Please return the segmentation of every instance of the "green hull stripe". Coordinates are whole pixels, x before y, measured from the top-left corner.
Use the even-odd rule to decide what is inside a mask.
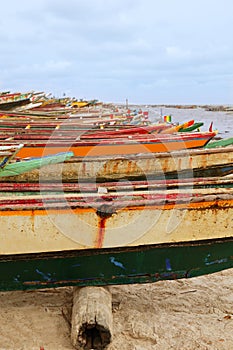
[[[80,286],[97,286],[111,284],[122,284],[143,283],[182,278],[188,278],[216,272],[225,269],[233,267],[233,238],[215,241],[201,241],[193,243],[187,243],[172,245],[153,245],[144,247],[95,250],[87,250],[66,252],[50,253],[37,255],[35,254],[4,257],[0,256],[0,290],[21,290],[75,285]]]

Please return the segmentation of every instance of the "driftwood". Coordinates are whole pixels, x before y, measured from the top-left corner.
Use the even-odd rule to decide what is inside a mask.
[[[106,348],[109,344],[111,342],[113,317],[112,316],[112,295],[106,287],[84,287],[82,288],[74,288],[71,333],[71,339],[73,346],[77,349],[94,349],[101,350]]]

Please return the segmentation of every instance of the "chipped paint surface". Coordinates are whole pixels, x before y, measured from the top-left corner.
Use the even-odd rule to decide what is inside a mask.
[[[170,193],[170,198],[159,194],[154,197],[149,194],[141,197],[129,198],[124,195],[124,201],[112,198],[112,202],[108,202],[104,199],[103,203],[93,202],[91,197],[85,205],[80,202],[79,206],[59,208],[48,207],[48,209],[22,210],[22,204],[17,202],[17,210],[0,210],[0,216],[2,227],[0,234],[1,241],[0,254],[15,254],[54,251],[94,248],[109,248],[126,246],[141,246],[151,244],[156,244],[186,242],[200,240],[232,237],[233,227],[233,199],[230,195],[232,189],[220,189],[218,194],[216,190],[208,191],[209,195],[204,196],[190,197],[182,194]],[[13,208],[13,202],[6,204]]]
[[[63,164],[57,164],[46,166],[39,170],[35,170],[23,175],[12,177],[12,181],[24,181],[53,180],[57,180],[63,178],[64,181],[99,179],[116,179],[142,176],[146,177],[153,176],[164,177],[165,173],[177,173],[177,171],[187,171],[191,174],[199,169],[199,177],[201,172],[205,171],[209,168],[209,176],[216,176],[215,174],[217,167],[223,172],[232,172],[233,156],[233,147],[229,147],[222,149],[196,149],[179,151],[156,154],[150,153],[135,155],[137,154],[121,156],[117,155],[113,157],[108,156],[104,157],[91,157],[83,158],[77,157]]]
[[[161,280],[188,278],[194,277],[219,271],[233,267],[233,238],[203,241],[174,244],[150,245],[143,247],[136,247],[116,249],[99,249],[80,251],[78,250],[69,252],[65,251],[43,254],[13,255],[8,257],[0,256],[0,290],[12,290],[44,288],[51,288],[65,286],[86,286],[120,284],[145,283],[154,282]]]
[[[2,226],[0,233],[1,244],[0,251],[0,290],[45,288],[73,285],[79,286],[153,282],[163,279],[188,278],[233,267],[233,191],[231,187],[205,188],[191,187],[184,182],[185,187],[177,190],[177,186],[167,189],[158,189],[162,182],[154,184],[154,188],[145,190],[145,184],[133,183],[124,183],[123,187],[113,187],[110,193],[104,188],[93,188],[88,192],[77,191],[69,184],[71,191],[57,194],[28,193],[14,191],[14,186],[5,193],[0,193],[0,219]],[[7,183],[4,188],[10,187]]]
[[[122,263],[118,261],[116,261],[114,257],[110,257],[110,262],[112,263],[116,266],[121,268],[125,270],[126,269]]]

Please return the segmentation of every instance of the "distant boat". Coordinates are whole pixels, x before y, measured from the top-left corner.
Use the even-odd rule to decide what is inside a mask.
[[[81,108],[89,106],[89,102],[87,101],[72,101],[71,103],[71,107],[76,108]]]
[[[0,110],[9,110],[19,106],[22,106],[27,104],[30,103],[30,98],[32,95],[32,93],[30,92],[28,93],[13,93],[0,95]]]

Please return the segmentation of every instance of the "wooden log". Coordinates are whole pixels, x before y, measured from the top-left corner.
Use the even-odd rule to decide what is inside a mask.
[[[112,309],[112,296],[107,287],[83,287],[81,288],[75,287],[73,294],[72,325],[71,323],[71,339],[73,346],[77,349],[94,349],[101,350],[106,348],[111,341],[112,335],[112,326],[113,322]]]

